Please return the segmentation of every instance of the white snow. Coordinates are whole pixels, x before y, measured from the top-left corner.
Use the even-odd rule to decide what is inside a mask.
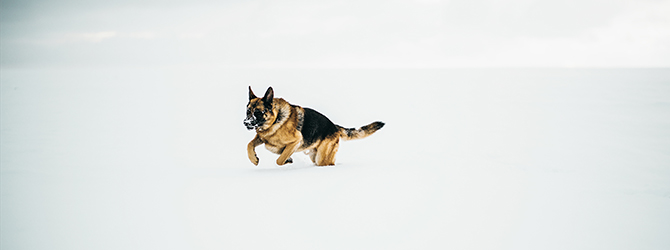
[[[1,69],[1,249],[468,249],[670,249],[670,69],[507,69],[327,70],[184,68],[139,69],[105,68]],[[276,96],[295,104],[316,109],[343,127],[357,127],[379,120],[387,126],[366,139],[341,143],[335,167],[315,167],[304,153],[295,154],[291,166],[275,166],[277,156],[258,146],[259,166],[255,168],[246,157],[246,145],[255,135],[243,126],[248,85],[259,93],[272,85]]]

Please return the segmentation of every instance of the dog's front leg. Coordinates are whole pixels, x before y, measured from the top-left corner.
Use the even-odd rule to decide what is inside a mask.
[[[249,143],[247,149],[248,153],[248,157],[250,160],[254,165],[258,165],[259,161],[259,159],[256,154],[255,149],[258,146],[264,143],[261,140],[258,135],[256,135],[253,140]]]
[[[296,140],[296,141],[289,144],[285,147],[280,156],[277,160],[277,164],[279,165],[283,165],[287,163],[291,163],[293,161],[287,161],[294,152],[296,151],[300,144],[301,140]]]

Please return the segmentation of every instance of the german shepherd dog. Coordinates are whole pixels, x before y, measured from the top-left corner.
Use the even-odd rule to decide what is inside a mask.
[[[276,162],[279,166],[293,162],[291,157],[293,153],[303,151],[310,156],[312,162],[318,166],[335,165],[335,155],[338,149],[340,139],[349,140],[365,138],[385,126],[383,122],[377,121],[358,129],[350,128],[344,128],[331,122],[327,117],[312,109],[293,105],[281,98],[274,98],[274,90],[270,86],[262,98],[257,97],[249,86],[249,101],[247,105],[245,125],[248,130],[256,129],[256,136],[247,146],[248,157],[254,165],[258,165],[259,161],[254,148],[262,144],[270,151],[280,155]]]

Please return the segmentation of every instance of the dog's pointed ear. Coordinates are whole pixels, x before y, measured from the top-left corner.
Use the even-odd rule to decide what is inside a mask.
[[[271,87],[269,87],[266,92],[263,98],[263,102],[269,104],[273,102],[274,94],[273,88]]]
[[[249,100],[253,100],[254,99],[258,97],[253,93],[253,92],[251,88],[251,86],[249,86]]]

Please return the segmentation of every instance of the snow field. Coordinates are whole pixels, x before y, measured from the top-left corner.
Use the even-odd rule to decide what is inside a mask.
[[[372,70],[270,70],[197,68],[141,69],[2,69],[2,249],[492,249],[666,249],[670,244],[667,236],[670,231],[670,125],[670,71],[665,69],[553,70],[534,69]],[[246,145],[254,136],[242,126],[249,84],[258,93],[273,85],[276,97],[320,111],[340,126],[358,127],[381,119],[387,126],[364,140],[341,142],[336,167],[314,167],[304,153],[294,155],[294,165],[275,166],[276,156],[258,146],[260,165],[255,168],[246,157]]]

